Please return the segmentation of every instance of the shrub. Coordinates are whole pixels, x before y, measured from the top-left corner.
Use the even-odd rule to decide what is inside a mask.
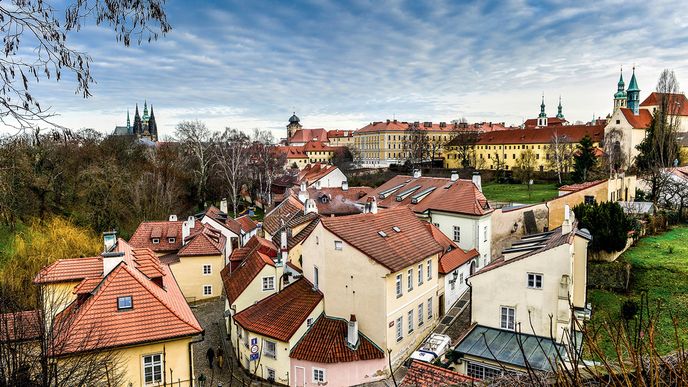
[[[573,208],[574,212],[579,222],[579,228],[584,228],[588,229],[593,237],[593,239],[589,246],[591,251],[596,252],[603,250],[609,253],[623,250],[627,243],[629,231],[633,230],[635,226],[635,220],[624,213],[620,205],[615,202],[605,202],[588,204],[582,203]]]

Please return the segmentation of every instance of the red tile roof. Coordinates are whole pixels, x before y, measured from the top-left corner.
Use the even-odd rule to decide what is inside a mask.
[[[86,278],[99,276],[102,275],[103,269],[102,257],[89,257],[85,258],[61,259],[44,268],[38,273],[34,279],[34,283],[40,284],[62,282],[69,282],[80,281]]]
[[[440,387],[451,386],[474,382],[478,382],[478,380],[451,370],[414,359],[404,377],[400,386],[407,387]]]
[[[358,202],[365,203],[370,197],[375,197],[379,207],[388,208],[393,208],[401,206],[407,206],[417,213],[422,213],[428,210],[433,210],[477,216],[485,215],[493,211],[484,195],[477,188],[471,180],[458,180],[453,182],[448,178],[425,177],[415,178],[410,176],[398,175],[389,180]],[[430,189],[434,189],[426,195],[421,197],[414,197]]]
[[[425,226],[430,232],[433,237],[442,247],[444,252],[454,249],[458,248],[455,242],[450,239],[435,226],[429,222],[425,222]]]
[[[315,129],[303,129],[297,130],[294,134],[288,141],[288,143],[306,143],[313,140],[324,142],[328,142],[328,133],[325,129],[321,128]]]
[[[331,173],[338,169],[338,166],[316,163],[307,165],[297,174],[297,185],[304,181],[309,185]]]
[[[275,266],[272,258],[262,253],[256,249],[249,253],[248,255],[238,267],[230,272],[231,266],[226,266],[221,272],[221,276],[227,297],[230,304],[234,303],[241,294],[266,265]]]
[[[586,135],[590,136],[594,143],[602,140],[604,135],[604,125],[566,125],[564,126],[559,126],[529,129],[517,129],[497,131],[482,134],[476,144],[481,145],[521,144],[549,144],[554,136],[565,137],[572,143],[578,142]]]
[[[563,124],[569,122],[567,120],[558,118],[559,117],[548,117],[547,120],[547,127],[556,126],[562,126],[565,125]],[[524,127],[527,129],[536,128],[538,125],[538,118],[530,118],[532,119],[527,119],[524,123]]]
[[[576,184],[564,185],[562,186],[557,190],[562,191],[567,191],[574,192],[589,188],[596,185],[603,183],[607,181],[607,179],[601,179],[603,180],[598,180],[587,182],[580,183]]]
[[[308,141],[304,146],[304,151],[307,152],[318,152],[325,151],[332,152],[342,147],[333,147],[319,141]]]
[[[362,206],[356,202],[374,190],[370,187],[361,186],[359,187],[349,187],[345,192],[341,187],[325,188],[318,189],[314,188],[308,188],[307,191],[309,198],[314,199],[318,209],[318,213],[326,216],[333,215],[337,216],[355,214],[362,212]],[[294,197],[297,198],[300,191],[300,187],[293,187],[287,192]]]
[[[182,227],[183,221],[158,221],[154,222],[142,222],[131,237],[128,244],[138,248],[148,248],[156,252],[167,252],[176,251],[180,249],[182,245]],[[175,237],[174,243],[169,243],[168,237]],[[158,238],[160,243],[154,244],[152,241],[153,238]]]
[[[239,223],[241,226],[241,230],[245,233],[249,233],[257,228],[257,223],[254,222],[248,215],[244,215],[235,219],[235,221]]]
[[[210,225],[205,225],[199,222],[196,222],[196,227],[192,230],[192,234],[188,237],[185,245],[177,253],[178,257],[189,256],[221,255],[224,251],[226,243],[226,237]]]
[[[231,218],[225,213],[221,211],[216,206],[211,206],[207,208],[204,214],[213,219],[238,236],[241,236],[242,227],[241,223]]]
[[[659,106],[662,101],[660,101],[668,95],[668,103],[670,107],[674,103],[677,107],[676,112],[670,112],[673,114],[684,116],[688,115],[688,99],[683,93],[677,94],[671,94],[655,92],[652,92],[644,101],[640,103],[640,106]]]
[[[434,254],[441,253],[443,249],[435,240],[419,218],[407,206],[386,210],[382,210],[376,214],[368,213],[343,217],[322,218],[321,221],[324,227],[383,266],[394,272],[421,261]],[[379,232],[383,232],[387,236],[381,236]],[[399,232],[395,231],[394,227],[399,228]]]
[[[41,317],[39,310],[23,311],[0,314],[0,343],[4,343],[14,341],[32,340],[40,338],[41,332],[41,324],[45,323]]]
[[[373,122],[355,131],[356,134],[374,133],[381,132],[403,132],[407,130],[416,123],[411,122],[392,120],[385,121]],[[421,130],[435,132],[453,132],[462,128],[452,123],[441,122],[429,123],[430,125],[426,122],[417,122],[418,126]],[[503,123],[483,123],[467,124],[465,129],[474,129],[480,131],[502,130],[506,128]]]
[[[335,138],[350,137],[353,135],[353,131],[349,130],[329,130],[328,132],[327,130],[327,135],[328,139],[331,138]]]
[[[631,109],[625,108],[620,108],[625,118],[633,128],[644,129],[649,128],[651,124],[652,120],[652,115],[650,111],[646,109],[639,109],[639,114],[635,115]]]
[[[273,235],[282,227],[282,223],[289,220],[298,213],[304,211],[304,205],[296,198],[292,196],[289,196],[281,203],[267,214],[265,215],[263,223],[263,230],[267,233]]]
[[[302,277],[281,291],[266,298],[238,313],[234,317],[235,321],[246,330],[276,339],[283,342],[288,341],[322,300],[323,296],[322,292],[313,290],[313,286],[309,281]]]
[[[328,317],[322,314],[314,323],[295,347],[290,351],[290,357],[295,359],[321,363],[334,363],[360,361],[386,358],[384,352],[367,337],[359,331],[359,341],[358,346],[354,349],[350,348],[347,344],[348,325],[346,320],[336,318]]]
[[[280,146],[276,147],[276,151],[286,154],[287,159],[308,159],[303,146]]]
[[[79,299],[57,315],[56,319],[72,319],[60,340],[64,340],[64,344],[56,355],[60,355],[169,339],[199,334],[203,331],[188,305],[167,265],[161,265],[154,254],[149,249],[133,249],[123,240],[119,238],[116,251],[123,253],[122,261],[104,279],[100,273],[98,277],[87,278],[88,284],[81,284],[80,287],[91,287],[96,280],[100,280],[98,286],[94,288],[85,300]],[[132,310],[122,311],[117,310],[117,298],[123,296],[132,296],[133,306]],[[158,275],[162,282],[162,287],[157,285],[148,275]],[[81,304],[75,308],[77,302]]]
[[[464,251],[464,250],[460,248],[456,248],[442,255],[439,260],[439,265],[438,272],[441,274],[447,274],[451,272],[462,265],[468,262],[474,258],[479,257],[479,253],[476,249],[472,249],[468,251]]]

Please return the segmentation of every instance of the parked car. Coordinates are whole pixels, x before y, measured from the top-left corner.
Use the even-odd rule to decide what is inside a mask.
[[[444,354],[449,348],[451,344],[451,339],[449,336],[440,334],[433,333],[428,337],[418,349],[411,355],[411,359],[414,359],[430,363],[433,363],[436,359]]]

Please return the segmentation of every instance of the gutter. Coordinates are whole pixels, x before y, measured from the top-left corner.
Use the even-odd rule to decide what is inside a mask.
[[[188,343],[189,365],[189,387],[193,387],[194,378],[193,377],[193,362],[192,345],[204,341],[205,335],[205,330],[201,331],[201,336],[200,340],[195,341],[191,341]]]

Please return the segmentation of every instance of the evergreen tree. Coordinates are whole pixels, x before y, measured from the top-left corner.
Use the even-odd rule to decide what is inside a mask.
[[[588,180],[594,167],[596,166],[597,160],[594,153],[594,148],[592,139],[586,134],[581,140],[577,146],[577,151],[574,157],[574,170],[571,178],[577,183],[584,182]]]
[[[585,228],[589,230],[593,238],[589,245],[589,249],[594,252],[603,250],[610,253],[617,251],[621,251],[626,245],[628,237],[628,232],[634,229],[634,223],[633,219],[626,215],[620,205],[616,202],[604,202],[599,204],[597,203],[588,204],[582,203],[574,207],[573,211],[579,223],[579,228]]]

